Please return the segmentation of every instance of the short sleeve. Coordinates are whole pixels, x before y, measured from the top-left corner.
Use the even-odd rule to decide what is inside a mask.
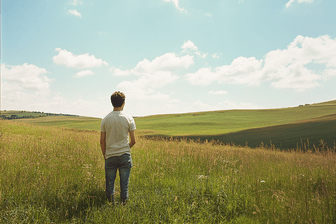
[[[134,131],[136,128],[135,122],[133,118],[131,116],[130,122],[129,131]]]
[[[104,118],[101,123],[100,131],[103,132],[107,132],[105,131]]]

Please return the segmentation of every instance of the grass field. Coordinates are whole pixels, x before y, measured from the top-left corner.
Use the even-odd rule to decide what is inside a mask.
[[[28,117],[35,118],[48,116],[44,113],[38,112],[20,111],[15,111],[9,110],[11,111],[1,111],[1,115],[7,117],[12,117],[10,116],[15,115],[21,118],[22,117]]]
[[[96,130],[96,131],[100,130],[100,127],[101,119],[97,118],[87,117],[81,117],[59,116],[50,116],[48,117],[43,117],[31,119],[20,119],[15,121],[20,122],[22,122],[36,124],[44,126],[53,126],[62,127],[80,130]]]
[[[299,107],[278,109],[258,110],[237,110],[219,111],[194,113],[165,115],[160,115],[144,117],[136,119],[139,129],[152,131],[155,134],[174,135],[213,135],[231,133],[249,129],[266,127],[300,122],[304,122],[308,120],[321,118],[324,119],[326,115],[336,114],[336,101],[331,101],[323,104],[319,104]]]
[[[336,153],[327,149],[322,152],[304,153],[298,151],[284,152],[259,148],[236,147],[208,142],[201,143],[193,141],[137,138],[137,143],[132,149],[133,165],[130,184],[130,202],[125,206],[108,204],[105,199],[104,186],[104,163],[99,146],[99,132],[71,129],[60,127],[38,126],[21,122],[1,121],[0,186],[0,223],[214,223],[336,223]],[[117,199],[119,189],[117,178]]]
[[[226,143],[245,146],[246,144],[251,147],[259,147],[261,144],[282,149],[305,148],[326,144],[331,148],[335,148],[336,134],[336,101],[330,101],[328,102],[292,108],[261,110],[235,110],[206,112],[171,115],[160,115],[141,118],[136,119],[137,126],[142,134],[148,136],[157,136],[168,137],[173,136],[181,138],[187,137],[193,139],[210,140],[214,139]]]
[[[210,141],[213,139],[225,143],[244,146],[247,145],[253,148],[261,146],[274,147],[284,150],[300,148],[303,149],[325,146],[336,149],[336,100],[321,103],[291,108],[260,110],[236,110],[205,112],[181,114],[160,115],[135,118],[137,130],[139,136],[155,137],[160,136],[168,138],[172,136],[179,138],[185,138],[206,140]],[[30,122],[41,125],[52,126],[59,126],[78,129],[87,129],[99,131],[101,119],[97,118],[79,117],[58,117],[53,116],[31,119],[21,119],[16,121]]]

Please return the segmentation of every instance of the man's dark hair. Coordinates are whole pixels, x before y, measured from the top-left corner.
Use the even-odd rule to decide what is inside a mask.
[[[125,100],[125,96],[124,93],[120,92],[121,91],[118,91],[114,92],[111,96],[111,102],[114,108],[115,107],[121,107],[123,104]]]

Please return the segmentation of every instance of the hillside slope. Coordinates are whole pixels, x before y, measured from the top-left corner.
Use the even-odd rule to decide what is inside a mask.
[[[307,149],[322,149],[327,147],[336,149],[336,114],[325,116],[305,121],[288,124],[272,126],[261,128],[249,129],[241,131],[220,135],[203,135],[183,136],[179,136],[179,138],[187,137],[192,139],[209,140],[219,140],[220,142],[244,146],[247,145],[253,148],[263,145],[267,147],[273,147],[281,149],[294,149],[299,148],[304,150]]]
[[[273,145],[278,148],[284,149],[288,149],[307,146],[309,141],[309,147],[318,146],[322,143],[331,148],[335,147],[336,135],[336,125],[335,121],[336,107],[336,100],[291,108],[259,110],[238,110],[218,111],[178,114],[159,115],[135,118],[137,129],[137,136],[143,136],[186,137],[195,139],[208,140],[214,139],[226,143],[232,143],[238,145],[247,145],[251,147],[256,147],[263,143],[265,145]],[[100,125],[101,119],[97,118],[81,117],[49,116],[30,119],[20,119],[15,121],[20,121],[49,126],[60,126],[70,128],[79,129],[100,130]]]
[[[225,143],[233,143],[237,145],[248,145],[255,148],[261,144],[274,145],[278,148],[287,149],[301,147],[303,148],[309,144],[310,147],[320,145],[321,141],[329,147],[333,148],[336,140],[336,123],[335,119],[336,109],[336,100],[327,102],[291,108],[264,110],[241,110],[219,111],[194,113],[171,115],[160,115],[141,118],[136,119],[137,126],[141,134],[146,136],[185,137],[196,139],[207,140],[215,139]]]
[[[41,125],[46,126],[59,126],[67,128],[83,130],[94,130],[99,131],[100,129],[101,118],[84,117],[80,117],[58,116],[50,116],[48,117],[42,117],[30,119],[19,119],[15,121],[18,122],[24,122]]]

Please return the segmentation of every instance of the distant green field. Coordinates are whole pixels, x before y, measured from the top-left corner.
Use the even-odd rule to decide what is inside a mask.
[[[308,106],[279,109],[257,110],[235,110],[221,111],[205,112],[181,114],[164,115],[160,115],[137,118],[136,121],[137,127],[141,130],[149,130],[154,133],[168,135],[211,135],[222,134],[240,131],[253,128],[257,128],[287,124],[308,120],[332,114],[336,114],[336,101],[332,101],[335,103],[330,106]]]
[[[31,119],[19,119],[15,121],[20,122],[25,122],[46,126],[58,126],[82,130],[100,130],[100,125],[101,119],[97,118],[85,117],[79,117],[59,116],[49,116],[47,117],[43,117]]]
[[[8,111],[1,111],[1,116],[5,116],[5,117],[9,118],[13,115],[15,115],[20,118],[25,117],[29,117],[34,118],[43,117],[47,116],[47,114],[42,112],[38,112],[22,111],[14,111],[10,110]]]
[[[335,148],[336,134],[336,100],[327,102],[291,108],[256,110],[235,110],[204,112],[180,114],[159,115],[135,118],[138,136],[144,136],[151,137],[158,136],[169,137],[173,136],[179,138],[187,137],[192,139],[209,140],[213,139],[225,143],[254,147],[258,147],[262,144],[269,146],[274,145],[274,147],[283,149],[304,148],[316,146],[317,147],[327,146],[331,148]],[[20,119],[15,121],[20,121],[49,126],[59,126],[77,129],[100,130],[100,118],[58,116],[50,116],[31,119]]]
[[[139,130],[142,135],[151,136],[163,136],[167,137],[174,136],[205,140],[215,139],[225,143],[231,143],[239,145],[248,145],[252,147],[257,147],[262,143],[270,145],[275,145],[275,147],[284,149],[308,146],[307,139],[308,137],[309,146],[320,145],[322,139],[328,147],[333,147],[336,140],[336,101],[330,101],[328,102],[291,108],[260,110],[235,110],[206,112],[182,114],[161,115],[137,118],[136,123]]]

